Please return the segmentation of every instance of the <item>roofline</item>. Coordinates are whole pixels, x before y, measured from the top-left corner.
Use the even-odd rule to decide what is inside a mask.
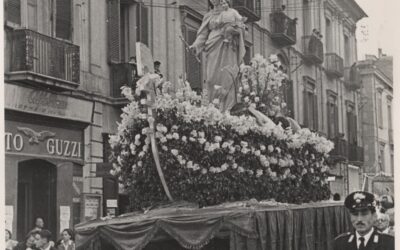
[[[368,16],[362,8],[353,0],[338,0],[339,3],[343,6],[343,5],[352,13],[355,18],[356,22],[361,19]]]

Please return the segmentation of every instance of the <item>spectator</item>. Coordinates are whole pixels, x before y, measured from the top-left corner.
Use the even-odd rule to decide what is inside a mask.
[[[13,248],[15,250],[36,250],[35,243],[36,239],[35,238],[35,233],[29,233],[26,237],[24,241],[17,244],[18,245]]]
[[[53,245],[51,240],[52,236],[51,232],[47,230],[42,230],[40,233],[40,239],[35,242],[37,248],[43,250],[57,250]]]
[[[64,229],[62,232],[62,239],[60,243],[58,244],[57,249],[60,250],[75,250],[74,235],[72,230],[70,229]]]
[[[394,236],[394,234],[393,227],[392,229],[389,225],[389,221],[390,219],[388,214],[383,213],[383,211],[378,211],[377,214],[377,219],[375,223],[375,226],[379,232],[389,234],[393,236]]]
[[[157,61],[156,61],[154,63],[154,73],[159,75],[161,79],[162,77],[163,79],[163,75],[162,75],[160,70],[161,62]]]
[[[44,221],[41,217],[37,217],[35,220],[35,227],[28,233],[30,233],[43,230],[44,226]]]
[[[14,248],[18,243],[17,241],[12,240],[12,235],[11,231],[10,231],[7,229],[5,229],[5,238],[6,250],[10,249],[10,250]]]

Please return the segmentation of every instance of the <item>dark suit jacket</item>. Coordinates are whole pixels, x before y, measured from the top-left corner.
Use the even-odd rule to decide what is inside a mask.
[[[375,229],[370,238],[366,246],[366,250],[394,250],[394,237],[390,235],[380,233]],[[334,242],[334,250],[357,250],[357,240],[355,232],[348,232],[337,237]]]

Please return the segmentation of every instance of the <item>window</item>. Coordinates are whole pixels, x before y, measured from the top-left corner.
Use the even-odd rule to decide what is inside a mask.
[[[197,57],[187,50],[185,50],[185,69],[187,81],[190,83],[192,89],[198,93],[202,92],[202,69],[201,56]],[[186,40],[188,44],[192,44],[195,40],[197,35],[197,31],[201,24],[201,17],[198,17],[190,12],[188,12],[185,21],[185,25],[183,28],[185,36],[185,40]]]
[[[394,173],[394,150],[392,145],[391,148],[390,157],[390,161],[391,167],[390,165],[391,169],[391,173],[393,177]]]
[[[337,94],[333,92],[329,91],[328,90],[327,97],[327,108],[328,128],[328,138],[335,138],[338,134],[338,115],[337,98]]]
[[[377,110],[378,122],[379,128],[383,128],[383,117],[382,110],[383,112],[382,107],[382,90],[379,90],[378,88],[377,99]]]
[[[7,21],[11,22],[15,24],[21,25],[21,0],[8,0],[6,6],[7,8],[5,12],[6,12]]]
[[[390,100],[388,100],[387,109],[388,109],[387,113],[388,111],[388,126],[389,130],[392,130],[392,105]]]
[[[110,63],[115,63],[128,62],[131,57],[135,56],[135,48],[137,40],[147,45],[149,44],[148,36],[148,8],[142,3],[136,3],[132,1],[114,0],[107,0],[108,12],[108,16],[107,20],[108,26],[108,58]]]
[[[379,169],[380,171],[384,171],[385,173],[385,144],[381,143],[379,146],[379,154],[378,161]]]
[[[315,81],[310,78],[306,77],[304,77],[304,90],[303,94],[304,108],[304,125],[310,129],[316,131],[318,131],[318,101],[315,88]]]
[[[28,22],[28,29],[35,30],[37,30],[37,22],[38,24],[37,15],[37,0],[28,0],[27,3]]]
[[[333,44],[332,29],[332,25],[330,20],[328,19],[326,19],[326,30],[325,34],[326,48],[327,52],[334,52],[333,49]]]
[[[56,37],[68,40],[71,40],[72,28],[72,1],[70,0],[57,0],[56,3],[56,24],[55,22],[56,30]]]
[[[312,25],[311,21],[312,15],[310,1],[313,1],[311,0],[303,0],[303,29],[304,35],[311,35],[312,33]]]
[[[347,115],[346,113],[347,118],[347,128],[348,140],[349,144],[356,145],[357,145],[357,118],[354,106],[354,103],[347,102]]]
[[[347,67],[351,65],[351,54],[350,41],[348,36],[346,35],[344,35],[344,51],[345,49],[344,54],[345,52],[344,57],[344,65]]]

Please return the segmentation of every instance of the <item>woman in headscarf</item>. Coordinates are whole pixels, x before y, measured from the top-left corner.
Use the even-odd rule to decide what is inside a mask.
[[[227,12],[226,5],[226,0],[211,0],[213,7],[204,17],[201,25],[197,33],[196,41],[190,47],[198,56],[203,50],[206,54],[206,86],[209,97],[209,102],[219,98],[220,108],[223,111],[229,111],[236,103],[236,87],[235,83],[239,70],[239,66],[242,62],[245,53],[244,38],[244,24],[235,26],[236,32],[232,32],[232,39],[226,40],[226,32],[227,26],[232,29],[232,22],[226,15],[237,11],[229,8],[229,12]]]

